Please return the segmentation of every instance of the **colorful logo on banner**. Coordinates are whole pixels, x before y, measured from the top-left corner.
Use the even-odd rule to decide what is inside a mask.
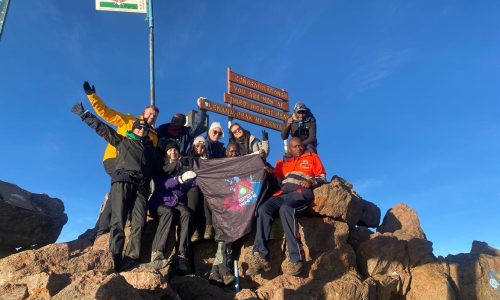
[[[253,181],[253,178],[251,176],[245,179],[241,179],[238,177],[232,177],[234,178],[225,180],[230,184],[230,188],[232,195],[224,199],[224,208],[230,211],[237,212],[241,212],[248,206],[256,202],[260,191],[261,185],[260,181]]]

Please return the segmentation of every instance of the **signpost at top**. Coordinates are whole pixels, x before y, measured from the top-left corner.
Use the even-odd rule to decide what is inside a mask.
[[[200,108],[205,109],[220,114],[228,116],[229,120],[234,118],[276,130],[281,131],[283,127],[283,123],[288,117],[289,106],[288,99],[288,92],[283,89],[280,89],[236,73],[232,71],[230,67],[227,68],[228,93],[224,93],[224,102],[228,104],[227,106],[207,100],[202,101]],[[242,108],[256,113],[251,113],[246,111],[234,108],[234,106]],[[278,121],[261,116],[262,115],[280,120]]]
[[[153,30],[154,26],[153,21],[153,9],[152,0],[96,0],[96,10],[113,11],[123,12],[142,13],[147,13],[147,19],[149,22],[149,33],[150,65],[150,104],[155,106],[155,93],[154,70],[154,34]]]

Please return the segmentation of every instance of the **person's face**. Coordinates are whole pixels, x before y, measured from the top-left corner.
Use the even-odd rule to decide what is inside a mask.
[[[144,127],[138,127],[137,129],[137,127],[132,130],[132,131],[136,136],[143,137],[147,135],[149,130]]]
[[[167,150],[166,155],[168,159],[170,162],[175,161],[179,158],[179,151],[175,148],[171,148]]]
[[[233,145],[232,145],[228,147],[226,151],[227,153],[225,154],[229,157],[235,157],[240,155],[240,154],[237,147]]]
[[[236,126],[231,127],[231,129],[230,129],[235,138],[239,138],[243,135],[243,131],[241,127],[238,125],[234,125]]]
[[[145,109],[143,115],[144,120],[150,125],[153,125],[155,122],[158,115],[157,111],[150,107],[149,107]]]
[[[205,144],[201,143],[200,143],[193,145],[196,154],[200,156],[204,154],[205,154],[205,149],[206,151]]]
[[[214,142],[219,140],[222,136],[223,133],[221,128],[217,128],[217,127],[209,131],[209,136],[210,140]]]
[[[295,114],[298,120],[301,121],[305,118],[306,114],[306,111],[304,110],[300,110],[296,112],[295,113]]]
[[[184,116],[182,115],[174,115],[174,116],[171,121],[171,124],[174,129],[180,129],[185,124],[186,120]]]
[[[299,157],[304,152],[304,148],[301,143],[300,140],[296,139],[292,139],[290,143],[288,148],[288,152],[295,158]]]

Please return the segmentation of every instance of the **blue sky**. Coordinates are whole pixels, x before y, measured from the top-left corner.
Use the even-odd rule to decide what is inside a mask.
[[[472,240],[482,240],[499,249],[500,173],[500,29],[498,1],[398,1],[174,1],[156,0],[155,5],[156,87],[157,103],[161,111],[157,124],[168,122],[173,113],[194,110],[197,96],[203,96],[220,103],[227,88],[225,68],[289,91],[291,106],[300,99],[309,106],[318,120],[319,153],[327,169],[327,176],[339,175],[352,183],[360,195],[380,206],[383,214],[396,203],[405,202],[416,210],[428,239],[433,241],[436,256],[469,251]],[[138,114],[149,103],[148,27],[143,14],[94,11],[94,1],[49,0],[45,1],[16,0],[11,3],[0,45],[0,105],[6,127],[0,149],[0,179],[14,183],[32,192],[45,193],[63,200],[69,217],[59,241],[72,240],[95,223],[102,198],[109,188],[109,179],[100,163],[106,143],[70,112],[71,104],[81,101],[90,108],[82,89],[82,81],[89,80],[109,106],[123,112]],[[271,131],[271,163],[275,162],[283,152],[278,132]],[[242,123],[259,137],[260,128]],[[210,113],[211,120],[225,122],[226,118]]]

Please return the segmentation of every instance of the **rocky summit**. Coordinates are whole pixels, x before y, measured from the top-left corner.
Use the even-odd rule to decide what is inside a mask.
[[[193,275],[178,276],[170,263],[159,269],[148,264],[156,224],[155,220],[148,220],[143,239],[142,265],[127,272],[115,273],[112,259],[108,249],[109,235],[103,235],[96,239],[94,230],[89,230],[72,242],[53,244],[66,220],[62,201],[27,193],[12,192],[15,186],[2,182],[0,206],[0,233],[3,257],[0,261],[0,299],[271,299],[500,299],[500,252],[483,242],[473,241],[471,253],[438,257],[433,256],[432,242],[428,240],[420,225],[417,213],[403,202],[388,210],[380,225],[381,213],[379,208],[356,193],[351,183],[335,175],[330,182],[315,189],[315,202],[308,215],[299,219],[300,232],[305,254],[305,269],[299,276],[284,275],[281,268],[288,259],[282,232],[278,226],[273,230],[270,245],[271,271],[253,276],[246,275],[253,237],[249,236],[243,239],[238,262],[241,289],[237,294],[233,287],[220,287],[209,283],[206,279],[216,252],[216,243],[212,241],[199,241],[192,246]],[[22,228],[10,228],[5,225],[5,219],[21,213],[46,226],[42,236],[33,233],[32,224],[24,224]],[[173,249],[173,237],[169,243],[169,252]],[[44,219],[50,213],[56,216]]]

